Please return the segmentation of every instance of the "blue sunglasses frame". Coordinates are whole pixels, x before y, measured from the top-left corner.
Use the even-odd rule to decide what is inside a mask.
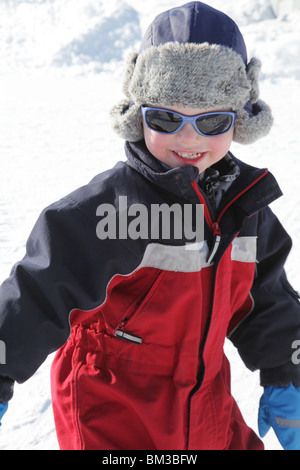
[[[170,135],[179,132],[186,123],[191,123],[198,134],[202,136],[209,137],[213,137],[225,134],[231,130],[235,123],[237,116],[237,112],[223,111],[219,111],[204,113],[192,116],[188,116],[175,111],[162,108],[148,107],[142,106],[141,108],[143,119],[148,128],[156,132]],[[180,117],[182,121],[179,126],[175,131],[171,132],[166,132],[157,130],[153,128],[148,124],[146,116],[147,111],[162,111],[166,112],[171,113]],[[232,117],[232,122],[230,126],[226,131],[216,134],[205,134],[200,131],[196,123],[197,119],[207,116],[220,115],[228,115]]]

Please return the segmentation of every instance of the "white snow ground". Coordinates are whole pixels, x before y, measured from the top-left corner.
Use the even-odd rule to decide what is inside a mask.
[[[114,135],[110,127],[108,114],[111,106],[122,96],[121,89],[123,59],[129,51],[137,48],[142,32],[157,13],[185,2],[176,0],[153,0],[149,2],[113,0],[17,0],[0,0],[0,157],[1,161],[0,186],[0,282],[7,277],[12,266],[24,253],[24,246],[30,231],[41,210],[47,205],[89,181],[93,176],[123,159],[123,142]],[[268,168],[276,175],[285,195],[271,206],[294,239],[294,250],[287,263],[288,276],[293,285],[299,289],[300,277],[298,265],[300,249],[299,180],[299,154],[300,136],[299,127],[300,33],[299,28],[300,10],[275,19],[268,0],[212,0],[207,3],[226,12],[236,20],[245,36],[249,55],[259,57],[263,63],[260,97],[272,105],[276,122],[269,136],[248,147],[233,145],[233,152],[251,164]],[[32,378],[23,385],[16,385],[15,394],[3,419],[0,431],[0,450],[19,450],[58,449],[52,413],[49,380],[49,368],[52,360],[50,356]],[[226,342],[226,350],[232,364],[232,383],[233,393],[249,425],[257,431],[257,408],[262,390],[259,385],[258,373],[251,373],[245,368],[233,347]],[[267,450],[282,449],[271,430],[264,440]]]

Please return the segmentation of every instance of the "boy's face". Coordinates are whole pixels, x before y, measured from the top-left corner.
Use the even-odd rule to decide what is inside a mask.
[[[176,134],[163,134],[150,129],[143,122],[144,130],[144,136],[147,148],[157,159],[173,168],[188,165],[192,165],[197,167],[200,173],[219,161],[225,156],[231,145],[234,131],[234,127],[229,131],[222,135],[209,137],[198,134],[191,123],[186,123]],[[220,109],[214,109],[206,110],[191,108],[183,106],[170,107],[166,108],[188,116],[215,111],[220,111]]]

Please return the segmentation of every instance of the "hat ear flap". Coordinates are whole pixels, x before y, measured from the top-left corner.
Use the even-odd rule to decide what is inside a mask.
[[[233,140],[236,142],[243,144],[250,144],[263,137],[268,134],[273,124],[273,119],[270,107],[263,101],[259,99],[259,78],[261,67],[261,63],[259,59],[253,57],[246,67],[246,74],[251,86],[249,98],[251,100],[246,104],[244,108],[237,110],[237,119],[235,125]]]
[[[129,54],[127,61],[127,65],[123,82],[123,92],[127,98],[131,98],[129,91],[129,86],[134,72],[138,54],[137,52],[133,52]]]
[[[251,85],[250,97],[250,101],[253,103],[257,102],[259,98],[259,79],[261,67],[261,61],[254,57],[250,60],[249,64],[246,67],[246,71],[247,77]]]
[[[127,141],[131,142],[135,142],[143,139],[144,135],[143,131],[142,116],[140,106],[135,104],[131,105],[130,100],[123,100],[112,108],[110,115],[111,117],[111,123],[114,130],[118,136]]]
[[[237,118],[234,129],[234,133],[233,140],[241,144],[250,144],[263,137],[268,134],[273,124],[273,118],[270,107],[262,100],[258,100],[253,106],[252,104],[253,114],[249,114],[249,112],[244,108],[237,111]]]
[[[117,135],[127,141],[133,142],[138,141],[143,139],[143,128],[141,111],[139,105],[133,103],[130,95],[129,88],[135,68],[138,53],[134,52],[129,55],[123,83],[123,92],[127,98],[121,101],[111,109],[111,114],[110,112],[112,126]]]

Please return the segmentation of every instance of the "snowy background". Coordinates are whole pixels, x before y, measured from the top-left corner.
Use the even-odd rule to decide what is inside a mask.
[[[93,176],[110,167],[123,158],[123,142],[114,135],[110,127],[109,110],[122,96],[121,87],[124,65],[123,61],[130,50],[137,50],[142,33],[157,13],[185,2],[176,0],[153,0],[146,2],[133,0],[0,0],[0,220],[0,283],[7,277],[13,264],[23,256],[25,242],[39,214],[44,207],[89,181]],[[272,106],[275,124],[269,136],[248,147],[235,144],[232,149],[235,155],[253,165],[267,167],[275,174],[285,196],[271,206],[293,238],[294,250],[288,261],[287,270],[289,278],[296,289],[300,287],[299,261],[300,245],[299,183],[300,157],[299,107],[300,103],[300,10],[274,17],[269,0],[212,0],[207,3],[226,12],[238,23],[247,43],[249,58],[255,55],[262,60],[261,97]],[[18,385],[0,429],[0,450],[40,449],[58,449],[52,413],[49,378],[50,356],[31,380],[22,385]],[[248,424],[257,430],[257,410],[261,391],[258,374],[247,371],[231,345],[226,343],[226,350],[232,364],[232,381],[233,393]],[[264,440],[267,450],[280,449],[272,430]]]

